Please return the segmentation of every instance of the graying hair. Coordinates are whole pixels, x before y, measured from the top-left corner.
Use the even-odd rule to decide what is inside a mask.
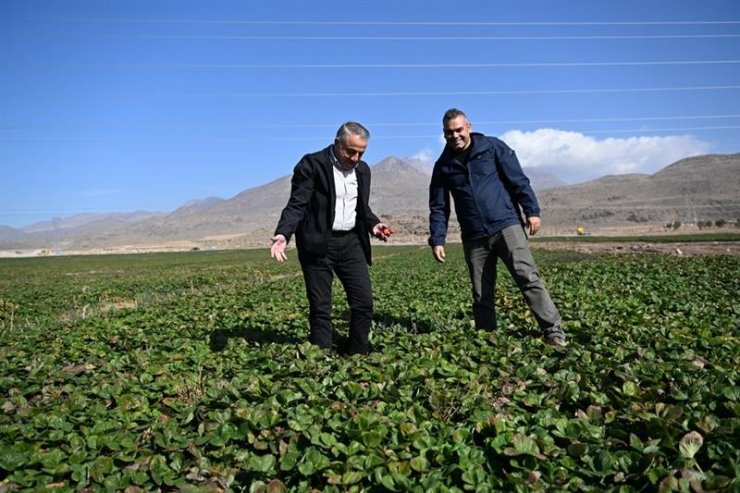
[[[342,124],[339,128],[336,135],[336,139],[343,139],[350,135],[357,135],[367,142],[370,138],[370,133],[364,126],[359,123],[351,121],[349,121]]]
[[[442,122],[444,126],[448,121],[449,121],[460,116],[464,116],[467,121],[467,115],[463,111],[456,108],[451,108],[446,111],[443,117]]]

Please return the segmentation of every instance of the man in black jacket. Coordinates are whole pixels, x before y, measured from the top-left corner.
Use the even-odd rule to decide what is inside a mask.
[[[473,311],[476,328],[493,331],[496,327],[494,300],[498,258],[502,259],[534,315],[547,343],[558,346],[566,344],[560,316],[539,274],[529,248],[520,213],[520,206],[526,217],[526,226],[530,235],[535,235],[540,229],[540,209],[533,190],[512,149],[499,139],[471,132],[472,126],[463,112],[454,108],[447,111],[443,118],[443,129],[446,146],[434,167],[429,190],[430,224],[430,242],[435,260],[445,262],[444,247],[450,211],[450,195],[454,201],[456,213],[460,226],[464,250],[473,289]]]
[[[295,233],[299,260],[302,268],[309,305],[310,341],[324,349],[332,348],[331,299],[332,280],[335,272],[344,287],[351,313],[347,347],[347,354],[366,354],[369,349],[369,335],[373,311],[373,299],[368,267],[371,263],[370,232],[383,242],[387,240],[385,226],[372,211],[368,205],[371,179],[370,168],[361,158],[367,147],[370,132],[358,122],[346,122],[339,128],[334,143],[321,151],[303,156],[294,169],[289,200],[281,215],[272,240],[271,256],[279,262],[287,260],[285,249],[291,237]]]

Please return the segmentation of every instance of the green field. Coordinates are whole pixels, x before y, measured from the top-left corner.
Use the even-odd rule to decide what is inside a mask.
[[[499,332],[476,332],[471,326],[470,288],[460,246],[449,245],[446,265],[435,264],[427,247],[376,247],[372,272],[376,302],[371,355],[348,358],[326,353],[307,344],[307,308],[296,253],[290,249],[288,264],[272,262],[266,250],[0,260],[0,491],[366,491],[740,491],[740,258],[727,256],[597,255],[536,250],[541,271],[562,314],[571,345],[561,350],[545,345],[507,272],[499,276]],[[346,333],[344,292],[336,287],[335,306],[338,333]]]

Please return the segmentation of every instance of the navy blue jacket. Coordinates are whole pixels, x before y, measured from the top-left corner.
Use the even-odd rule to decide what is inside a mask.
[[[333,167],[330,156],[332,145],[320,151],[305,155],[294,168],[291,184],[291,192],[287,205],[283,210],[274,234],[282,234],[289,242],[294,232],[296,237],[296,246],[300,254],[306,254],[318,257],[326,257],[335,215],[336,194]],[[371,175],[370,169],[364,161],[360,161],[355,169],[358,183],[358,195],[356,213],[356,228],[367,263],[371,265],[371,249],[369,236],[374,226],[380,222],[369,206]]]
[[[450,196],[452,196],[461,230],[462,241],[467,242],[489,237],[509,226],[522,223],[519,206],[527,217],[539,216],[540,210],[535,194],[513,150],[501,140],[478,133],[471,133],[472,146],[467,165],[461,164],[452,150],[447,145],[435,164],[429,189],[430,227],[429,245],[433,246],[444,245],[447,233],[450,210]]]

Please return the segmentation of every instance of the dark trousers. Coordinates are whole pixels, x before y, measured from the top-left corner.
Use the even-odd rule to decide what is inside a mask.
[[[304,278],[309,307],[310,341],[322,348],[328,349],[332,347],[333,328],[331,322],[332,298],[332,281],[335,272],[344,288],[350,310],[350,319],[347,350],[347,354],[367,353],[369,348],[369,336],[373,312],[373,298],[368,267],[358,236],[354,231],[345,233],[333,233],[329,244],[327,257],[317,257],[305,254],[299,256]]]

